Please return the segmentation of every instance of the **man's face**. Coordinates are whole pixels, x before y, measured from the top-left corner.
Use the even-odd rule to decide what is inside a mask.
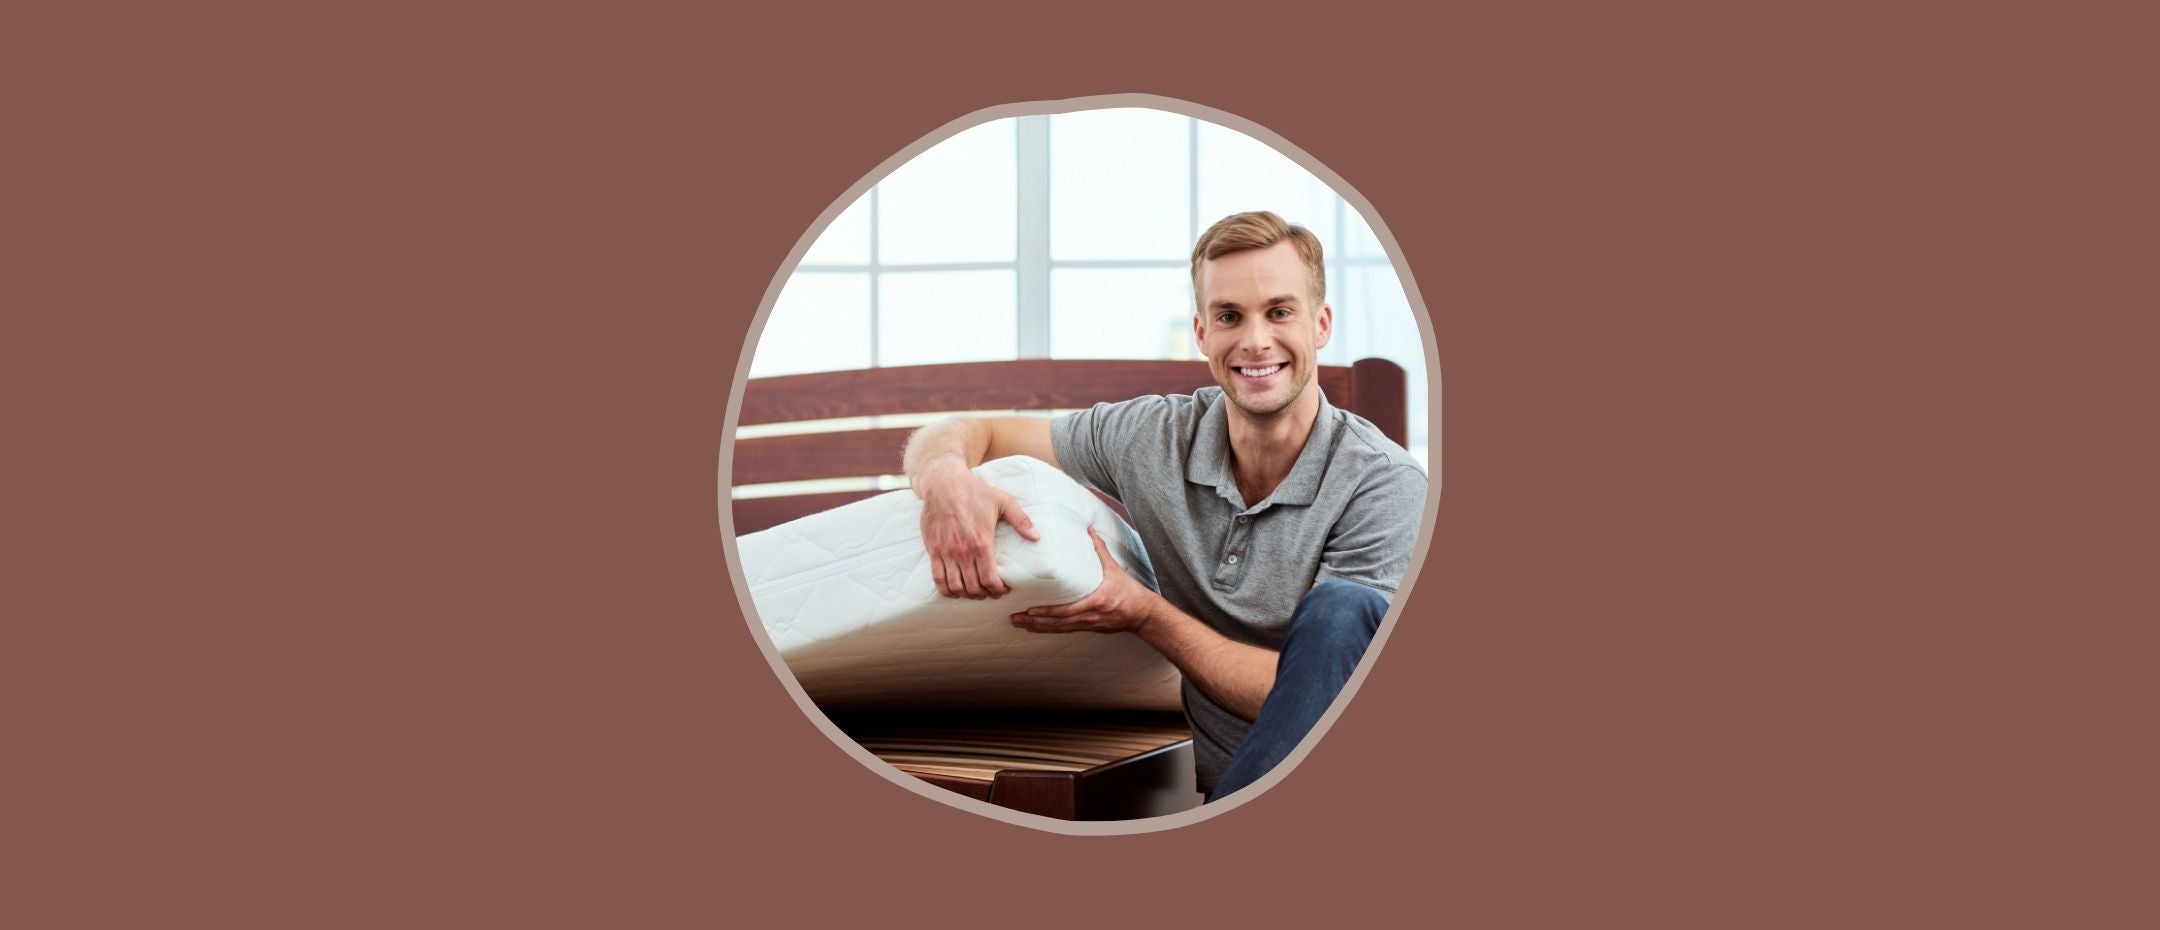
[[[1313,291],[1311,278],[1290,241],[1285,241],[1263,249],[1246,249],[1204,262],[1201,269],[1199,311],[1194,320],[1195,338],[1216,380],[1236,407],[1253,418],[1268,419],[1283,414],[1303,397],[1317,370],[1317,352],[1328,343],[1332,325],[1332,310]]]

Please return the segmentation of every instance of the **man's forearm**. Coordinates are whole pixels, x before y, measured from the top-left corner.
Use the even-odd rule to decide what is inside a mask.
[[[910,436],[903,455],[903,470],[912,483],[923,476],[925,470],[945,462],[956,462],[965,470],[981,464],[986,456],[991,437],[984,423],[970,418],[952,418],[922,427]]]
[[[1158,596],[1154,598],[1146,621],[1134,632],[1179,668],[1199,689],[1222,708],[1248,722],[1255,720],[1273,685],[1279,654],[1265,648],[1232,640]]]

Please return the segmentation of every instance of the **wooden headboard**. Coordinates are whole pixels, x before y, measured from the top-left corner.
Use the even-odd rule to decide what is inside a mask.
[[[1215,383],[1203,361],[1027,360],[879,368],[752,379],[746,383],[739,425],[754,426],[801,421],[944,412],[1076,409],[1146,395],[1187,393]],[[899,474],[904,443],[915,426],[797,433],[738,439],[734,447],[732,485]],[[1393,362],[1374,358],[1343,366],[1321,366],[1317,377],[1331,404],[1369,419],[1399,445],[1407,442],[1407,400],[1405,372]],[[731,501],[736,533],[746,533],[884,492],[859,490],[745,498]]]

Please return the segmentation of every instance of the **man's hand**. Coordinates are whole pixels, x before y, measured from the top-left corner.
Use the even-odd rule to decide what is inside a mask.
[[[1088,531],[1102,566],[1103,580],[1095,591],[1079,600],[1063,605],[1036,607],[1012,616],[1015,627],[1037,633],[1095,632],[1099,633],[1140,632],[1154,616],[1156,604],[1161,603],[1160,596],[1132,578],[1110,555],[1101,537],[1090,527]]]
[[[930,466],[913,484],[923,504],[919,527],[930,559],[932,578],[943,596],[979,599],[1000,597],[1010,591],[997,572],[994,545],[996,525],[1001,518],[1012,525],[1021,536],[1033,542],[1039,539],[1030,519],[1012,496],[989,485],[958,459],[949,459]]]

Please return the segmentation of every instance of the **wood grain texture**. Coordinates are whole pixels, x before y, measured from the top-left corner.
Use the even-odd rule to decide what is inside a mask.
[[[852,430],[740,439],[735,445],[733,483],[739,485],[828,478],[901,474],[902,468],[901,454],[912,428],[890,428],[886,429]]]
[[[953,777],[931,773],[916,772],[909,773],[928,783],[980,801],[989,801],[992,782],[987,780]]]
[[[876,368],[752,379],[745,386],[740,425],[937,411],[1071,409],[1152,394],[1188,393],[1215,383],[1204,361],[1026,359],[1009,361]],[[1352,389],[1350,367],[1323,365],[1316,378],[1332,400],[1349,396]]]
[[[1385,359],[1369,358],[1357,361],[1350,368],[1350,385],[1342,400],[1336,404],[1369,420],[1397,445],[1407,446],[1408,430],[1408,402],[1406,373],[1399,365]]]
[[[994,711],[892,711],[833,718],[844,732],[887,764],[938,786],[1009,808],[1061,819],[1132,819],[1188,809],[1199,801],[1193,785],[1192,737],[1180,713],[1170,712]]]
[[[946,411],[1071,409],[1151,394],[1186,393],[1214,383],[1204,361],[1028,360],[882,368],[752,379],[745,387],[741,425]],[[734,446],[733,485],[899,474],[908,427],[808,433],[739,439]],[[1383,359],[1362,359],[1350,366],[1322,366],[1316,377],[1332,404],[1367,418],[1399,445],[1408,442],[1406,376],[1400,366]],[[881,492],[859,491],[775,496],[733,502],[737,533],[753,532]]]

